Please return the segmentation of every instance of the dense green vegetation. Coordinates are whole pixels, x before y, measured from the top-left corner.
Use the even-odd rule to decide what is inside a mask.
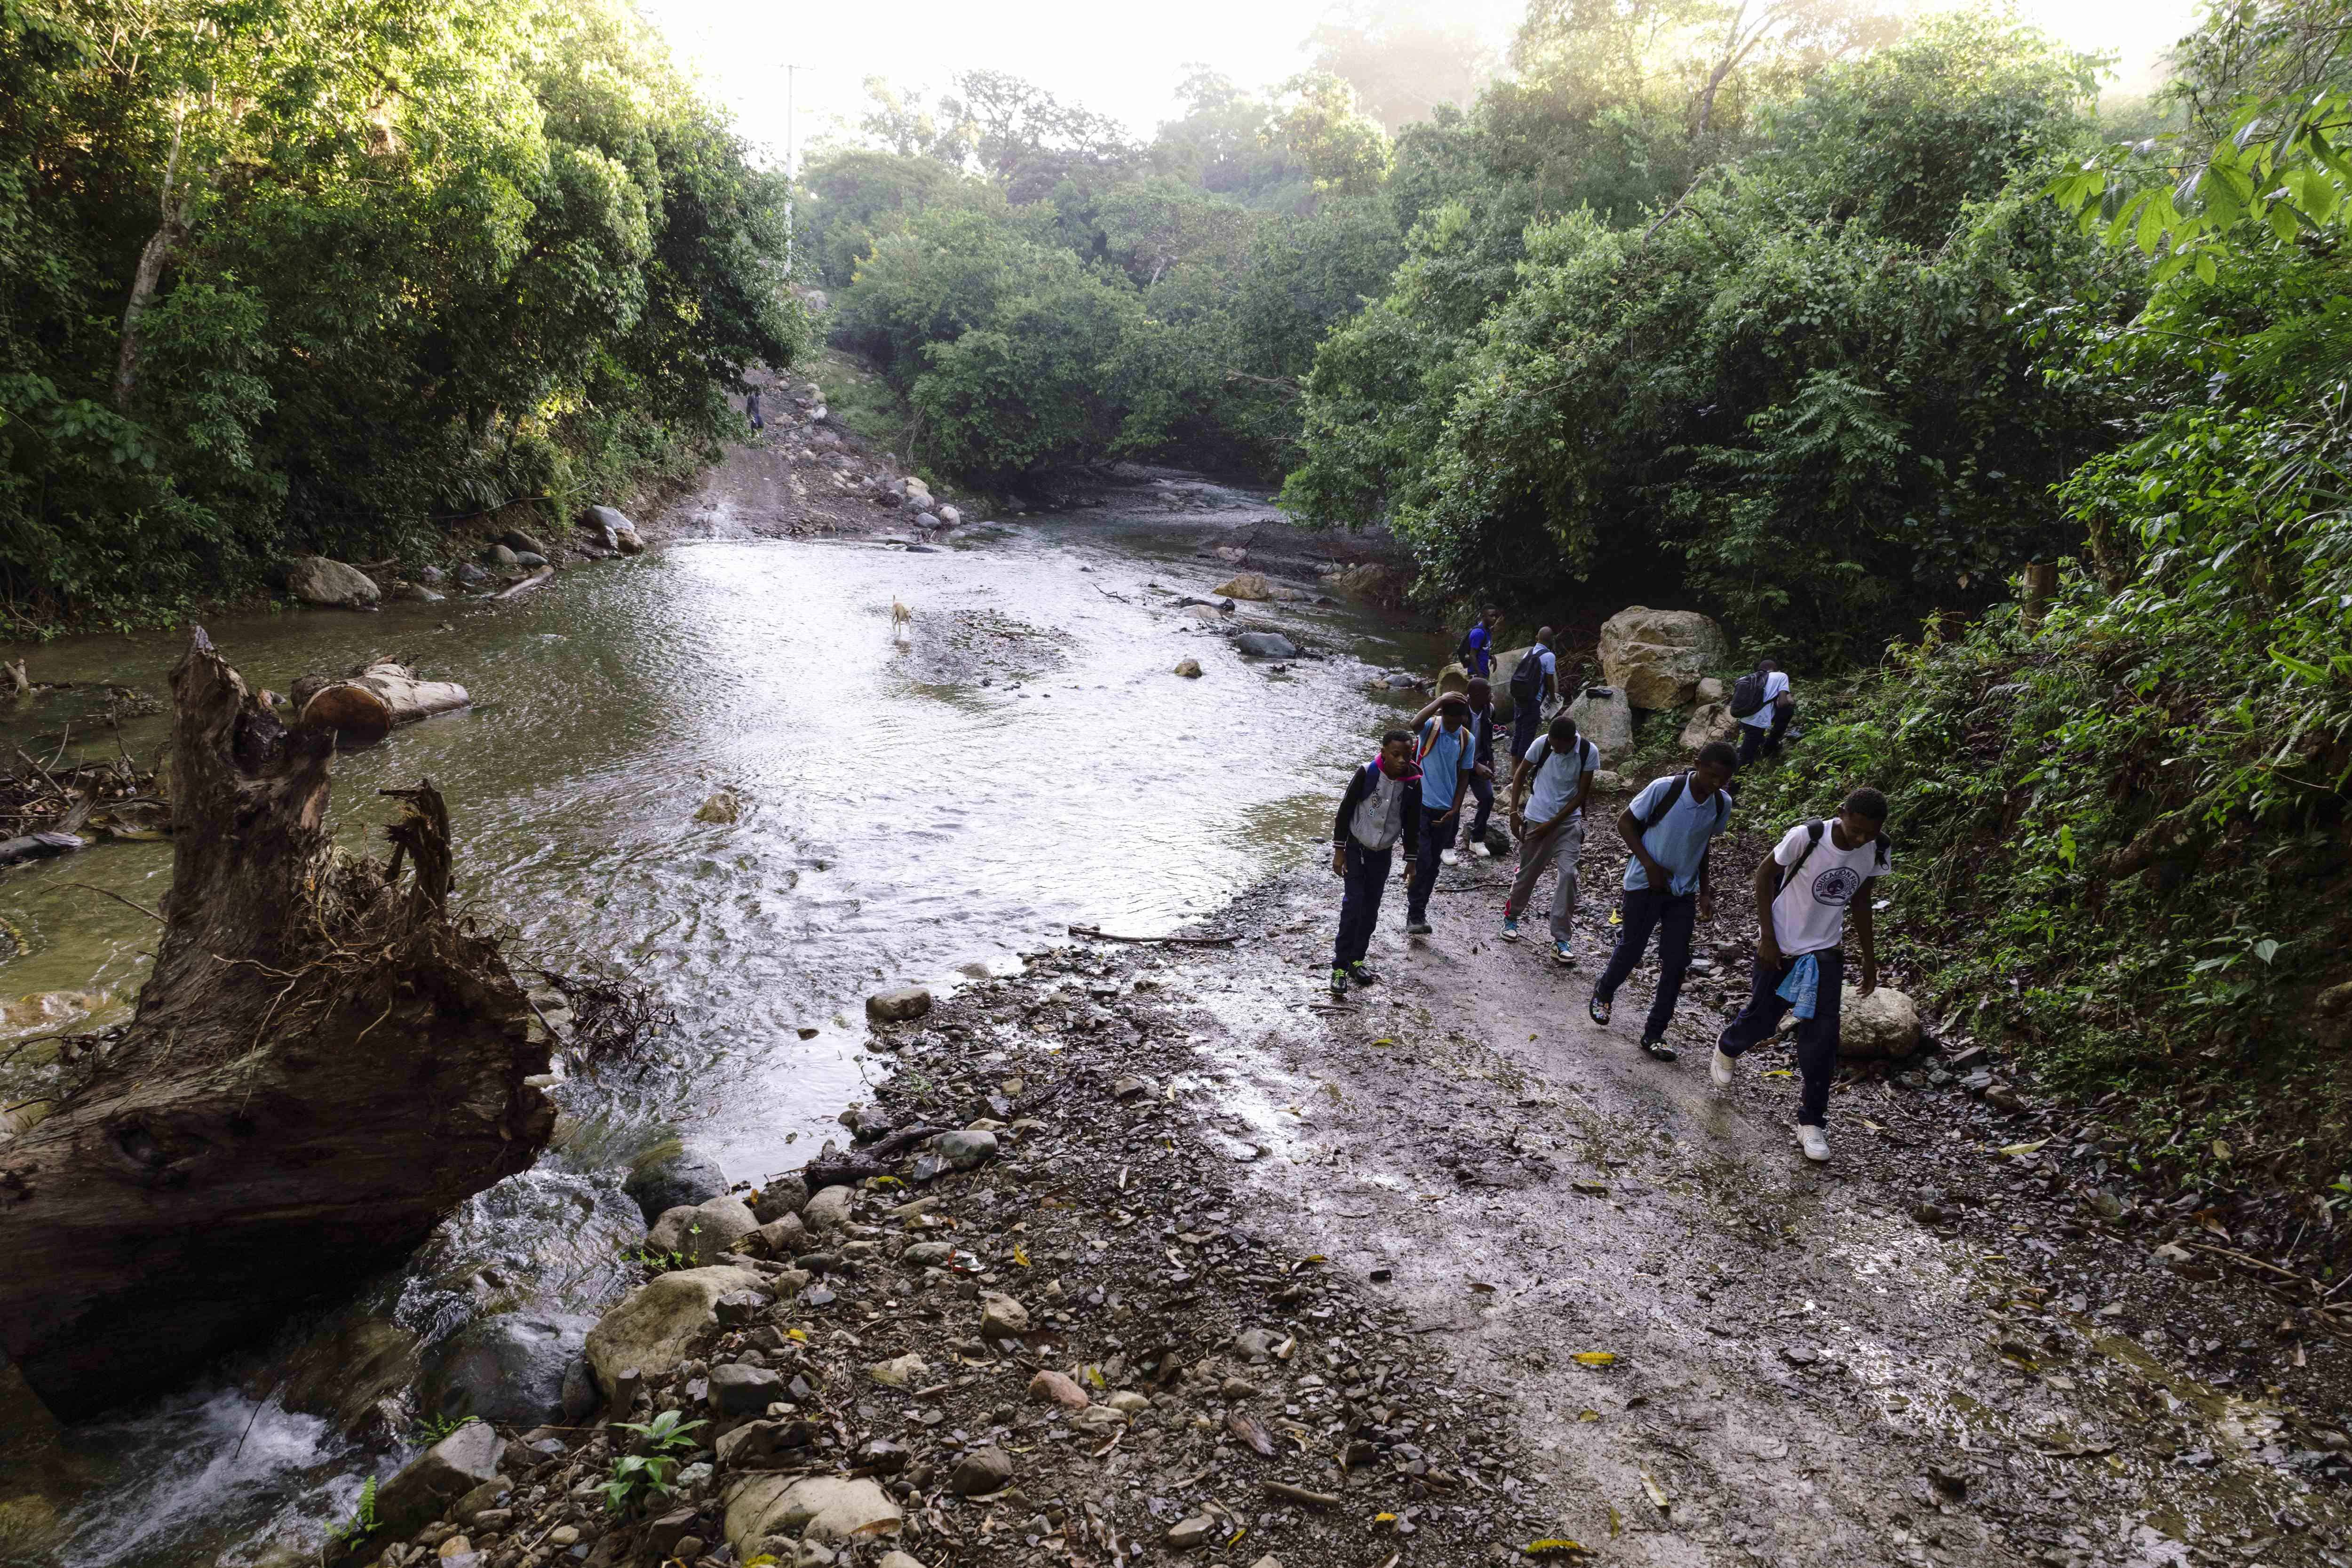
[[[782,190],[672,70],[633,12],[604,0],[409,0],[367,8],[269,0],[226,7],[132,0],[6,0],[0,7],[0,573],[19,626],[144,617],[253,584],[284,553],[314,549],[362,559],[431,552],[451,521],[527,497],[560,515],[652,476],[688,471],[732,419],[723,395],[750,360],[787,361],[803,329],[782,282]]]

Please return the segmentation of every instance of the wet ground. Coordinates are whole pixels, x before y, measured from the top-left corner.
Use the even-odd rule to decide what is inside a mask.
[[[1583,1016],[1622,856],[1589,855],[1582,967],[1563,972],[1544,948],[1498,942],[1499,885],[1433,900],[1435,936],[1407,942],[1393,901],[1371,957],[1387,984],[1334,1008],[1323,994],[1333,889],[1311,875],[1278,883],[1235,919],[1268,940],[1242,961],[1190,960],[1211,1037],[1200,1072],[1220,1089],[1226,1144],[1293,1236],[1409,1308],[1415,1326],[1480,1388],[1508,1396],[1508,1420],[1566,1499],[1562,1533],[1632,1563],[2345,1563],[2340,1343],[2263,1342],[2277,1384],[2191,1366],[2178,1325],[2185,1318],[2244,1335],[2277,1314],[2252,1287],[2231,1286],[2227,1307],[2147,1259],[2148,1247],[2066,1224],[2056,1203],[1998,1198],[1960,1234],[1915,1219],[1921,1188],[2000,1184],[2000,1121],[1959,1094],[1920,1094],[1869,1080],[1832,1098],[1832,1163],[1811,1167],[1795,1150],[1790,1053],[1752,1052],[1728,1094],[1710,1089],[1703,1052],[1720,1015],[1688,995],[1675,1032],[1684,1059],[1659,1065],[1633,1048],[1647,983],[1638,972],[1607,1031]],[[1447,871],[1457,887],[1501,873],[1475,863]]]

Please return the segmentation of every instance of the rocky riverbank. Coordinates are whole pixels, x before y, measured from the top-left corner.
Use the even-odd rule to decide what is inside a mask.
[[[341,1552],[404,1568],[436,1556],[455,1567],[541,1568],[559,1561],[729,1563],[1013,1559],[1099,1563],[1192,1550],[1213,1561],[1380,1563],[1410,1548],[1418,1560],[1463,1563],[1544,1539],[1555,1512],[1490,1394],[1463,1386],[1406,1316],[1265,1223],[1242,1188],[1237,1148],[1188,1079],[1193,1064],[1166,962],[1110,946],[1049,955],[1018,978],[975,984],[912,1024],[877,1026],[897,1070],[842,1121],[885,1156],[822,1154],[807,1170],[664,1215],[648,1247],[667,1268],[604,1316],[587,1342],[600,1409],[596,1422],[520,1431],[469,1425],[401,1471],[374,1499],[375,1530]],[[915,1154],[910,1134],[954,1126]]]

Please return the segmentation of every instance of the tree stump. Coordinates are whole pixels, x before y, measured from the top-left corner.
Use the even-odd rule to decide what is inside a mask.
[[[531,1163],[552,1130],[553,1107],[526,1079],[549,1070],[550,1045],[491,938],[447,912],[453,862],[446,805],[429,781],[390,795],[403,804],[384,863],[337,852],[324,825],[336,731],[329,723],[282,725],[197,628],[173,678],[174,876],[154,963],[130,1026],[89,1057],[43,1120],[0,1152],[0,1345],[48,1409],[69,1420],[169,1385],[229,1347],[266,1333],[297,1307],[339,1295],[419,1244],[451,1206]]]

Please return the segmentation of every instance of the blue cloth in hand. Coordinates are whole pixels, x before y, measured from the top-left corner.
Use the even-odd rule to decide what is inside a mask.
[[[1793,1004],[1794,1014],[1800,1020],[1811,1020],[1817,1014],[1820,967],[1816,954],[1807,953],[1797,959],[1777,990],[1777,994]]]

